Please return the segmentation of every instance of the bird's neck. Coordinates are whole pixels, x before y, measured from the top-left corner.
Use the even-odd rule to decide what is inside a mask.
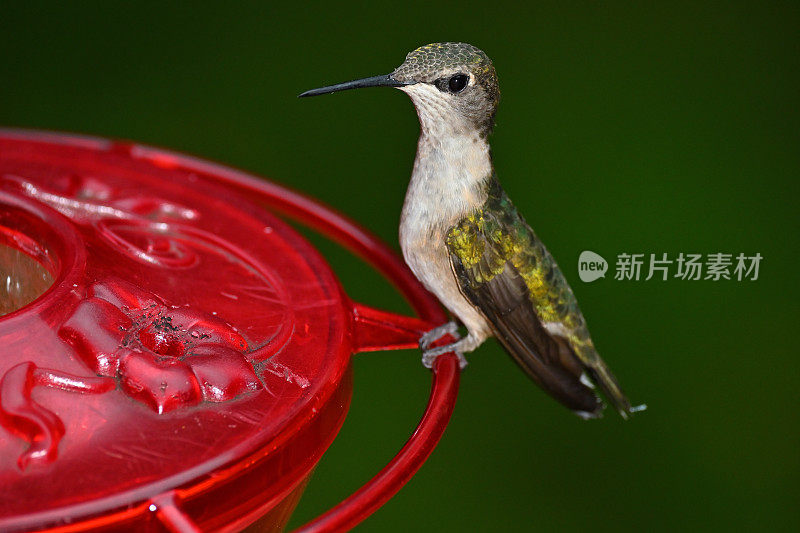
[[[415,162],[403,209],[403,222],[407,225],[416,223],[421,231],[426,226],[442,226],[448,228],[484,204],[486,200],[489,180],[493,179],[493,170],[489,145],[479,132],[471,129],[454,128],[452,124],[427,124],[423,121]]]

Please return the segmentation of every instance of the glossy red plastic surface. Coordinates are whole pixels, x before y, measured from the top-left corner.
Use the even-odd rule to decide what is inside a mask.
[[[274,517],[267,527],[282,527],[312,469],[341,426],[350,398],[350,353],[413,346],[420,332],[445,318],[441,310],[390,250],[358,227],[300,195],[219,165],[146,147],[95,139],[6,131],[0,137],[0,241],[21,249],[41,262],[56,278],[52,288],[32,303],[0,320],[0,529],[53,528],[67,530],[162,527],[175,531],[238,529],[263,516]],[[312,527],[317,531],[351,526],[382,504],[417,470],[440,437],[453,408],[459,373],[453,357],[437,360],[430,411],[394,462],[364,490]],[[317,228],[366,258],[400,287],[422,318],[400,317],[348,302],[325,261],[283,222],[244,199],[240,193]]]

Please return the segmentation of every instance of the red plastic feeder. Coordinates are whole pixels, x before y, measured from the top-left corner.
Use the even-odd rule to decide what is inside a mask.
[[[445,314],[391,250],[361,228],[310,199],[246,174],[201,160],[142,146],[90,138],[0,129],[0,274],[9,295],[18,276],[29,290],[45,291],[20,300],[0,318],[0,530],[74,531],[103,530],[235,531],[256,522],[262,531],[284,528],[312,470],[343,424],[351,396],[351,355],[357,352],[415,347],[420,333],[445,321]],[[431,398],[419,427],[391,463],[357,493],[303,529],[309,531],[332,531],[352,527],[383,504],[416,472],[438,441],[453,410],[458,384],[458,361],[449,353],[435,363]],[[408,299],[420,318],[399,316],[350,302],[325,260],[273,211],[307,224],[346,246],[387,276]]]

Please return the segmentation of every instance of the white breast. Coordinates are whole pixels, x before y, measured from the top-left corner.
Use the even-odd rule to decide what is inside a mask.
[[[483,205],[486,200],[485,182],[493,174],[488,144],[474,131],[467,129],[466,124],[442,120],[442,111],[434,94],[424,93],[435,88],[423,85],[416,94],[411,94],[418,111],[422,128],[417,154],[401,217],[400,228],[400,244],[405,260],[417,278],[432,292],[471,330],[483,329],[484,320],[461,295],[451,269],[445,239],[448,230],[468,214]]]

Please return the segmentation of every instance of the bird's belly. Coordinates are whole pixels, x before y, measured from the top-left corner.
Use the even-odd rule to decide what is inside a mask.
[[[420,243],[413,243],[407,242],[401,243],[404,259],[418,280],[431,292],[437,295],[442,301],[446,296],[450,299],[461,295],[451,269],[446,249],[443,243],[437,246],[426,241]]]
[[[464,297],[460,290],[451,268],[449,257],[442,234],[440,242],[434,243],[427,239],[416,240],[405,238],[401,239],[401,248],[406,262],[419,281],[432,293],[437,297],[444,306],[463,323],[475,341],[476,345],[491,335],[491,329],[483,315]]]

